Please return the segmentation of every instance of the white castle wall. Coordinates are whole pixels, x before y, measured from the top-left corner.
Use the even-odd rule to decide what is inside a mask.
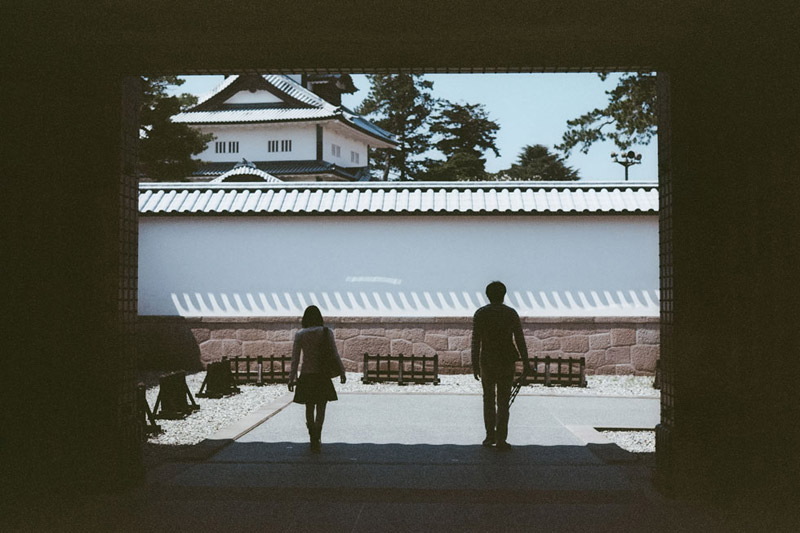
[[[473,216],[339,216],[223,217],[201,216],[169,217],[140,216],[139,240],[139,314],[193,317],[299,316],[308,304],[318,304],[327,317],[465,317],[485,303],[484,286],[494,278],[503,281],[510,290],[506,302],[525,317],[658,317],[658,216]]]

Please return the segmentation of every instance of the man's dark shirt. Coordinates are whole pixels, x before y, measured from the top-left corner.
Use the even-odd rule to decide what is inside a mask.
[[[515,310],[501,303],[491,303],[475,311],[473,322],[472,347],[472,364],[474,372],[478,372],[481,367],[495,367],[499,365],[512,363],[520,357],[527,362],[528,358],[527,349],[519,317]],[[516,340],[516,348],[513,344]]]

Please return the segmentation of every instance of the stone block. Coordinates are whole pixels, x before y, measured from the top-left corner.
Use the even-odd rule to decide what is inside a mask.
[[[635,368],[631,365],[627,365],[621,364],[623,365],[615,365],[615,375],[635,375]]]
[[[192,328],[191,332],[194,338],[198,345],[210,339],[210,330],[206,328]]]
[[[416,342],[423,342],[425,334],[424,328],[399,328],[397,329],[386,329],[386,336],[392,339],[403,339],[413,343]]]
[[[470,327],[460,328],[449,328],[446,330],[446,334],[448,337],[471,336],[472,330],[471,325]]]
[[[533,336],[527,336],[526,334],[525,339],[528,350],[528,352],[532,355],[539,352],[543,349],[543,341]]]
[[[363,358],[360,362],[344,358],[342,358],[342,362],[346,372],[361,372],[364,370],[361,368],[363,365]]]
[[[611,333],[600,333],[598,334],[594,334],[589,337],[589,346],[590,350],[602,350],[611,347]]]
[[[410,342],[404,339],[390,339],[390,345],[391,355],[411,355],[413,352],[413,343]]]
[[[550,338],[545,338],[544,340],[540,341],[542,344],[541,350],[544,351],[561,350],[561,339],[557,337],[552,337]]]
[[[413,343],[413,355],[426,356],[432,356],[437,352],[433,348],[428,345],[424,343]]]
[[[636,344],[636,331],[632,328],[615,328],[611,330],[611,340],[612,346],[630,346]]]
[[[366,336],[385,337],[385,328],[375,328],[371,327],[369,328],[362,328],[359,334],[362,336]]]
[[[605,352],[605,356],[604,361],[606,365],[631,364],[631,349],[627,346],[623,347],[614,347],[608,348]]]
[[[251,341],[266,340],[266,333],[263,329],[249,328],[247,329],[238,329],[236,333],[236,338],[241,341]]]
[[[229,339],[231,340],[236,339],[236,329],[213,329],[210,331],[211,339]]]
[[[660,349],[658,345],[637,345],[632,347],[631,348],[631,358],[634,368],[639,371],[654,372],[659,355]]]
[[[293,341],[295,331],[288,329],[278,329],[274,330],[269,330],[265,331],[266,339],[272,341]]]
[[[585,353],[589,350],[589,336],[572,336],[561,339],[561,350],[568,354]]]
[[[426,333],[424,340],[424,343],[428,345],[432,348],[437,351],[446,350],[448,349],[449,340],[447,336],[442,334],[432,334]]]
[[[604,358],[605,354],[605,350],[590,350],[586,355],[586,369],[595,369],[600,367],[604,364],[605,360]]]
[[[616,365],[604,365],[597,368],[594,375],[616,375]]]
[[[636,335],[637,344],[647,344],[651,345],[660,343],[660,333],[659,329],[655,328],[643,328],[637,330]]]
[[[263,340],[258,340],[254,341],[243,341],[242,346],[242,355],[245,356],[255,357],[262,356],[266,357],[274,355],[274,347],[273,343]]]
[[[215,361],[219,360],[223,357],[236,357],[242,355],[242,344],[235,340],[226,339],[218,340],[213,339],[200,344],[201,361],[206,362]]]
[[[335,339],[339,339],[344,340],[356,337],[360,334],[360,330],[356,328],[336,328],[333,330]]]
[[[541,339],[547,339],[553,337],[560,337],[564,335],[562,330],[558,329],[550,328],[545,329],[540,329],[535,331],[535,336]]]
[[[390,339],[383,337],[369,337],[359,336],[354,338],[350,338],[344,341],[343,355],[350,359],[363,361],[363,355],[366,353],[370,355],[386,355],[390,353],[391,348]]]
[[[460,367],[462,364],[461,357],[461,353],[458,351],[445,351],[443,352],[439,352],[439,363],[440,367],[444,366],[453,367]]]
[[[448,338],[447,349],[459,351],[469,349],[471,348],[471,336],[453,336]]]
[[[275,342],[271,342],[275,355],[287,356],[291,356],[293,348],[293,341],[279,341]]]

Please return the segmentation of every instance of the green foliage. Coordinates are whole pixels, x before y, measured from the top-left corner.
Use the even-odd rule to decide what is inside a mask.
[[[616,87],[606,93],[609,97],[609,104],[603,109],[598,108],[575,119],[567,121],[568,129],[563,135],[561,144],[554,147],[568,156],[577,145],[582,153],[588,153],[590,146],[596,142],[611,140],[621,150],[625,150],[635,144],[648,144],[657,133],[656,90],[656,73],[627,73],[622,75]],[[606,74],[600,74],[601,79],[606,79]]]
[[[430,160],[427,161],[427,168],[425,172],[420,175],[420,180],[429,181],[476,181],[485,180],[489,177],[485,170],[485,160],[476,153],[472,151],[456,151],[446,161]]]
[[[497,179],[504,179],[522,181],[574,181],[580,179],[577,171],[566,165],[563,158],[551,153],[548,148],[540,144],[524,146],[517,159],[517,163],[513,164],[509,169],[497,173]]]
[[[140,171],[143,177],[156,181],[184,181],[197,167],[197,162],[191,157],[202,152],[213,138],[212,134],[203,134],[185,124],[173,123],[171,117],[195,103],[197,97],[185,93],[178,96],[167,96],[166,90],[170,85],[179,86],[185,82],[175,76],[161,76],[159,77],[144,77],[140,113],[140,140],[139,155]]]
[[[479,156],[490,149],[499,157],[499,152],[496,145],[496,136],[499,126],[496,122],[489,120],[487,112],[482,104],[457,104],[449,102],[443,102],[440,110],[430,126],[430,131],[440,138],[433,145],[448,157],[460,152],[471,152]]]
[[[457,104],[445,101],[440,103],[440,108],[431,123],[430,130],[437,138],[433,146],[445,155],[446,161],[427,160],[427,169],[421,179],[432,181],[458,181],[487,179],[483,154],[489,149],[499,156],[495,136],[500,127],[497,123],[490,120],[482,104]]]
[[[398,172],[401,180],[414,179],[424,167],[418,157],[429,149],[431,135],[427,129],[427,122],[436,102],[431,93],[433,83],[413,74],[376,74],[367,76],[371,84],[369,94],[356,110],[358,114],[371,115],[374,123],[380,127],[396,135],[400,144],[397,150],[389,149],[377,149],[370,151],[374,170],[386,179],[390,171]]]

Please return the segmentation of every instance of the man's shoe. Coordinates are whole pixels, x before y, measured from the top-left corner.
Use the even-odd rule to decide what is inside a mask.
[[[496,448],[501,451],[508,451],[511,449],[511,445],[505,441],[500,441],[496,443]]]
[[[495,437],[487,437],[482,441],[482,446],[486,447],[490,447],[495,445]]]

